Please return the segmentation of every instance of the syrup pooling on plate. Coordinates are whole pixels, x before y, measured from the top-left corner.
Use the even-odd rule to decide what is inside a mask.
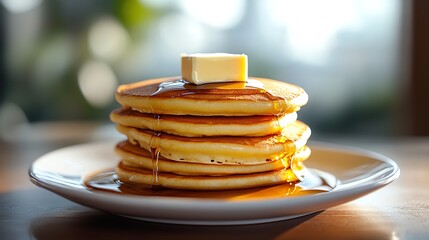
[[[288,183],[265,187],[260,187],[245,189],[228,190],[220,191],[202,191],[180,190],[161,188],[154,188],[150,186],[138,184],[133,184],[121,182],[113,171],[108,171],[100,173],[87,177],[84,184],[88,190],[105,192],[124,195],[135,195],[151,197],[171,197],[188,198],[211,199],[230,201],[263,200],[270,199],[280,199],[284,198],[319,194],[332,191],[336,187],[337,179],[332,175],[328,173],[316,170],[303,169],[303,178],[300,182],[294,183]]]

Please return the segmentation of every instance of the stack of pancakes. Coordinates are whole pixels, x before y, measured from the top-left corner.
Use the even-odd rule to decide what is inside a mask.
[[[129,139],[116,145],[116,151],[122,159],[115,170],[121,181],[168,188],[198,190],[219,190],[238,189],[296,182],[299,178],[298,173],[303,161],[309,157],[310,151],[306,144],[310,134],[310,127],[297,120],[297,111],[307,103],[308,96],[302,88],[286,83],[269,79],[251,78],[245,83],[215,83],[200,85],[193,85],[177,77],[148,80],[120,86],[115,95],[122,108],[116,110],[111,113],[111,120],[116,123],[117,130]]]

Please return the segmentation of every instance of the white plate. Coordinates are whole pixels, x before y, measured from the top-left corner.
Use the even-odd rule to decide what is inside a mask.
[[[338,181],[337,185],[333,191],[311,195],[275,199],[244,201],[227,201],[212,199],[180,198],[176,197],[156,197],[118,194],[87,190],[82,183],[85,177],[98,171],[113,168],[119,160],[113,151],[115,143],[111,142],[78,145],[56,150],[37,159],[32,165],[29,172],[30,178],[33,183],[77,203],[93,208],[132,218],[158,222],[185,224],[214,225],[251,224],[278,221],[298,217],[329,208],[358,198],[388,184],[398,178],[400,171],[395,162],[384,156],[364,150],[335,145],[320,143],[310,143],[312,154],[310,159],[306,161],[306,166],[330,173],[336,177]]]

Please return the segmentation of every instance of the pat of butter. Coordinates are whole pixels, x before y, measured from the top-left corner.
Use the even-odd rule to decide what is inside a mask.
[[[217,82],[243,82],[247,81],[248,72],[247,55],[241,54],[212,53],[214,54],[184,54],[181,56],[182,72],[182,78],[191,83],[198,85]]]

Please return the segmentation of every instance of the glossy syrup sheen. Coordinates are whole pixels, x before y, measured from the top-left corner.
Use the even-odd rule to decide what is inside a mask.
[[[170,79],[167,81],[161,79],[159,80],[154,80],[140,83],[142,85],[132,85],[128,87],[119,89],[118,94],[123,95],[142,97],[173,98],[180,97],[184,97],[208,100],[219,100],[217,99],[232,100],[245,99],[252,98],[256,100],[265,100],[269,101],[278,100],[283,100],[283,97],[272,94],[270,90],[265,87],[262,81],[250,79],[246,82],[213,83],[202,85],[197,85],[191,84],[181,79]]]
[[[222,190],[208,191],[202,191],[180,190],[162,188],[158,185],[151,186],[138,184],[133,184],[121,182],[113,171],[102,172],[89,177],[84,183],[88,190],[105,192],[124,195],[135,195],[151,197],[174,197],[185,198],[212,199],[230,201],[257,200],[284,198],[300,196],[312,195],[330,191],[334,189],[337,183],[336,178],[330,174],[320,171],[306,169],[302,171],[302,181],[295,183],[289,183],[272,186],[243,189],[220,191]]]

